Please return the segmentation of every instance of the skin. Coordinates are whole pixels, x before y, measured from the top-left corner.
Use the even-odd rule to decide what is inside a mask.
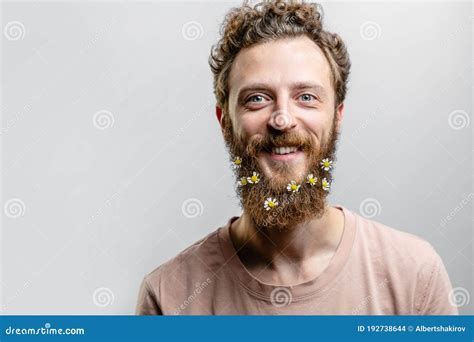
[[[240,137],[249,138],[255,135],[266,135],[276,130],[282,132],[293,130],[311,135],[315,142],[327,141],[335,114],[339,133],[343,117],[343,104],[335,105],[335,92],[332,85],[330,65],[320,48],[306,36],[295,38],[285,38],[255,45],[240,51],[236,57],[229,74],[229,113],[235,134]],[[231,225],[231,238],[240,258],[248,271],[263,282],[281,285],[294,285],[317,277],[328,265],[337,248],[343,232],[344,218],[341,210],[326,205],[324,215],[320,218],[301,223],[283,231],[262,230],[255,227],[246,211]],[[278,177],[278,163],[287,163],[291,166],[292,178],[301,179],[305,178],[307,161],[305,153],[301,152],[281,161],[269,151],[263,151],[258,157],[258,162],[266,177]],[[284,116],[285,125],[280,125],[274,121],[276,111]],[[316,84],[317,88],[310,87],[298,88],[294,87],[294,83]],[[218,106],[216,110],[217,118],[223,129],[222,111]],[[242,92],[243,89],[254,83],[259,83],[264,86]]]

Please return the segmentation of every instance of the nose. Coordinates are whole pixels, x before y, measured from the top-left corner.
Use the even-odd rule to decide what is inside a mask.
[[[290,130],[296,126],[296,121],[289,111],[285,109],[278,109],[272,113],[268,122],[269,126],[276,130],[283,132],[289,131]]]

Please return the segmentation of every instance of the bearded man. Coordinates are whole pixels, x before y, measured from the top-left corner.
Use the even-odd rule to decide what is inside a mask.
[[[351,65],[346,47],[340,36],[324,30],[320,5],[293,1],[266,1],[252,7],[246,2],[228,13],[223,24],[222,37],[212,50],[209,62],[213,73],[217,116],[236,176],[236,187],[243,211],[241,217],[232,217],[225,226],[219,228],[145,276],[139,292],[136,313],[143,315],[228,315],[283,314],[287,315],[314,314],[355,314],[442,315],[459,313],[450,299],[452,287],[442,260],[430,244],[417,236],[402,232],[360,216],[341,205],[330,206],[326,200],[331,188],[337,142],[341,129],[348,78]]]

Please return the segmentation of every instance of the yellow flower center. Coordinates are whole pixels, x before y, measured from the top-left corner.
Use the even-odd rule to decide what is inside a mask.
[[[297,185],[296,184],[292,184],[291,187],[292,190],[296,190],[297,189]]]
[[[270,202],[269,200],[268,205],[270,208],[274,208],[275,207],[275,203],[271,201]]]
[[[254,175],[251,177],[251,179],[254,183],[255,182],[258,180],[258,177]]]
[[[238,165],[241,164],[241,160],[239,159],[237,159],[233,162]]]
[[[309,181],[310,184],[314,184],[315,183],[315,179],[314,178],[310,178]]]

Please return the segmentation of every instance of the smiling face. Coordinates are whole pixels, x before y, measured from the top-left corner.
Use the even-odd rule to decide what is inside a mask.
[[[332,159],[342,118],[343,105],[335,106],[335,94],[331,79],[331,68],[321,49],[308,37],[303,36],[296,38],[288,38],[257,44],[242,50],[236,56],[229,75],[229,88],[228,111],[221,123],[226,141],[231,153],[243,159],[237,173],[239,179],[254,171],[261,173],[262,182],[243,187],[242,193],[244,209],[254,211],[250,214],[258,219],[258,215],[266,213],[263,201],[267,198],[281,198],[293,192],[286,187],[293,181],[302,186],[306,181],[308,174],[312,173],[319,182],[319,186],[309,185],[297,191],[303,194],[298,197],[293,197],[281,215],[289,214],[299,216],[290,222],[300,221],[312,215],[321,213],[327,193],[321,186],[321,180],[326,176],[328,180],[331,176],[318,165],[323,158]],[[289,224],[288,219],[282,219],[279,225]]]
[[[319,149],[322,142],[328,141],[334,118],[338,127],[342,116],[342,105],[335,114],[335,94],[331,82],[331,68],[320,48],[306,36],[296,38],[282,39],[256,45],[240,51],[232,66],[229,78],[229,110],[235,135],[246,142],[254,137],[281,136],[285,133],[297,134],[311,139]],[[275,142],[277,146],[263,146],[264,150],[259,153],[258,162],[265,176],[272,178],[282,176],[301,180],[308,171],[308,157],[300,148],[295,151],[297,141],[293,141],[292,146],[281,146],[283,142]]]

